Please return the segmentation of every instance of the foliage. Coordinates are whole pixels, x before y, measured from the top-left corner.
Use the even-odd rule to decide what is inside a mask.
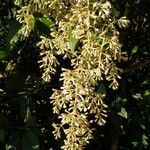
[[[148,34],[150,30],[148,6],[148,1],[135,1],[81,0],[16,0],[14,2],[6,1],[1,2],[3,12],[1,20],[0,33],[1,40],[0,43],[0,82],[1,86],[0,95],[1,112],[0,117],[0,137],[1,149],[21,149],[25,150],[40,149],[48,149],[52,147],[55,149],[61,148],[66,150],[91,149],[90,146],[96,145],[98,149],[145,149],[149,147],[150,132],[149,127],[150,123],[149,118],[150,114],[149,110],[149,76],[148,72],[149,58],[149,42],[150,38]],[[57,138],[60,144],[56,144],[52,137]],[[126,142],[120,142],[123,138],[127,138]]]

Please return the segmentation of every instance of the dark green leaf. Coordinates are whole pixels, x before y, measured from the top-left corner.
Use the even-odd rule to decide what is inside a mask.
[[[42,16],[44,15],[37,13],[35,14],[34,15],[36,22],[36,29],[41,33],[39,34],[43,34],[49,36],[50,34],[50,29],[54,27],[54,22],[53,24],[52,20],[48,19],[50,18],[44,17]]]
[[[0,129],[0,142],[4,142],[5,135],[5,131]]]
[[[29,107],[27,107],[26,111],[26,115],[24,121],[26,124],[26,126],[34,126],[35,124],[35,116],[32,115]]]
[[[21,118],[24,120],[26,116],[26,112],[27,108],[26,103],[27,98],[24,96],[17,99],[20,101],[19,109],[21,110],[19,110]]]
[[[39,150],[39,142],[38,138],[34,132],[30,131],[26,131],[23,135],[22,145],[22,149],[25,150]]]
[[[7,39],[7,44],[11,44],[11,42],[15,36],[16,36],[19,30],[20,30],[22,26],[23,25],[19,23],[19,22],[15,20],[11,22],[9,27]]]
[[[106,89],[104,85],[105,84],[100,83],[100,84],[97,89],[97,92],[102,95],[105,96],[106,96]]]
[[[36,30],[40,33],[38,34],[43,35],[46,36],[44,35],[49,36],[50,35],[50,31],[49,28],[39,21],[37,19],[36,24]]]
[[[27,76],[26,74],[19,73],[15,73],[10,75],[6,78],[5,83],[5,87],[7,91],[22,91],[24,87]]]
[[[0,114],[0,129],[5,129],[3,130],[8,129],[9,125],[9,121],[8,120],[4,115]]]
[[[33,131],[31,132],[35,132],[33,133],[38,137],[44,137],[45,136],[42,132],[42,131],[36,128],[35,128],[31,130]]]
[[[2,59],[6,57],[7,56],[7,52],[5,48],[4,49],[0,49],[0,59]]]

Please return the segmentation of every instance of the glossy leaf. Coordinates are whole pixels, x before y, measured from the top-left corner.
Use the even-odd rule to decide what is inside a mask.
[[[50,34],[50,29],[54,27],[54,23],[52,22],[53,21],[46,17],[43,17],[43,15],[39,13],[35,13],[34,15],[36,22],[36,28],[40,34],[41,36],[41,34],[44,35],[49,36]]]
[[[49,18],[45,17],[40,17],[37,19],[49,28],[49,29],[55,25],[53,23]]]

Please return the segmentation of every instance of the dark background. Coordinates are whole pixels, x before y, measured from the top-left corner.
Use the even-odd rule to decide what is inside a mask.
[[[37,31],[32,32],[30,36],[24,40],[19,42],[11,48],[9,44],[11,38],[16,32],[18,24],[15,19],[14,14],[18,8],[9,0],[1,0],[0,3],[0,150],[33,150],[32,145],[39,145],[39,150],[48,150],[51,148],[58,150],[63,143],[63,139],[58,141],[54,140],[52,133],[53,129],[52,124],[56,117],[52,112],[52,108],[49,97],[51,96],[53,88],[59,88],[61,84],[59,81],[60,67],[69,68],[69,60],[64,60],[60,57],[58,59],[61,65],[57,69],[57,74],[52,76],[52,81],[49,83],[44,83],[41,79],[42,74],[39,68],[38,60],[40,60],[39,51],[36,47],[36,42],[39,37]],[[108,105],[108,115],[105,126],[99,126],[95,125],[94,138],[86,148],[88,150],[133,150],[145,150],[150,149],[149,142],[150,144],[150,63],[150,0],[121,0],[115,0],[110,3],[112,3],[114,15],[116,11],[120,12],[117,17],[127,16],[131,23],[126,29],[118,29],[120,33],[120,41],[122,44],[122,51],[127,53],[126,59],[116,64],[123,70],[121,77],[119,89],[116,91],[106,88],[107,95],[104,102]],[[119,115],[118,114],[122,108],[125,109],[128,115],[127,119]],[[38,22],[36,24],[36,28],[39,32],[43,32]],[[108,87],[108,83],[104,82],[105,87]]]

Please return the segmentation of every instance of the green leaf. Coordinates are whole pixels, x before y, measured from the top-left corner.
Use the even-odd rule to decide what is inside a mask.
[[[0,142],[4,142],[5,135],[5,131],[0,129]]]
[[[5,83],[4,81],[5,85],[6,91],[22,91],[24,88],[27,77],[27,74],[19,73],[15,72],[17,73],[14,73],[6,77],[8,78],[5,79]]]
[[[122,111],[118,112],[118,116],[119,115],[122,117],[127,119],[127,112],[125,108],[121,108],[121,110]]]
[[[132,50],[132,52],[133,54],[137,52],[138,48],[136,45]]]
[[[142,138],[142,144],[144,145],[148,145],[148,141],[147,143],[148,137],[145,135],[143,135]]]
[[[69,48],[72,49],[70,50],[74,52],[78,46],[79,42],[79,39],[76,39],[76,38],[72,36],[73,37],[70,37],[68,41],[69,43]]]
[[[46,36],[44,35],[49,36],[50,35],[50,31],[49,28],[39,21],[36,21],[36,30],[40,33],[38,34],[43,35]]]
[[[20,115],[24,121],[26,127],[35,126],[36,125],[35,120],[36,119],[35,116],[33,116],[27,103],[26,104],[27,98],[26,97],[22,97],[18,99],[20,102],[20,112],[19,110],[20,114]]]
[[[4,115],[0,114],[0,129],[5,129],[3,130],[8,129],[9,125],[9,121],[8,120]]]
[[[24,133],[22,139],[23,137],[22,142],[22,149],[25,150],[39,150],[39,142],[38,138],[35,133],[29,130]]]
[[[1,49],[0,50],[0,59],[2,59],[6,57],[7,56],[7,52],[5,48]]]
[[[150,79],[146,80],[142,83],[143,86],[148,85],[150,84]]]
[[[103,83],[102,83],[98,86],[97,91],[97,92],[103,96],[106,96],[106,89]]]
[[[54,24],[52,20],[47,17],[45,17],[40,13],[35,13],[34,15],[36,23],[35,21],[35,27],[41,36],[42,35],[50,36],[50,29],[54,27]]]
[[[43,35],[50,36],[50,28],[54,27],[53,26],[52,23],[50,26],[50,23],[46,23],[42,22],[42,20],[41,19],[37,19],[36,22],[36,28],[40,35]]]
[[[17,21],[15,20],[11,22],[9,27],[7,39],[7,43],[8,45],[11,44],[11,40],[12,42],[14,37],[15,39],[15,37],[20,29],[21,29],[22,25],[23,24],[21,24]]]
[[[48,19],[50,18],[44,17],[40,17],[37,19],[49,28],[49,29],[53,27],[54,25],[52,21],[53,20]]]
[[[140,126],[144,131],[146,127],[145,126],[145,125],[141,124]]]
[[[144,93],[144,96],[149,96],[150,94],[150,90],[146,90]]]
[[[31,126],[35,126],[36,125],[35,122],[35,116],[32,115],[30,110],[28,106],[26,110],[26,115],[24,121],[26,124],[26,126],[29,126],[27,127]]]

